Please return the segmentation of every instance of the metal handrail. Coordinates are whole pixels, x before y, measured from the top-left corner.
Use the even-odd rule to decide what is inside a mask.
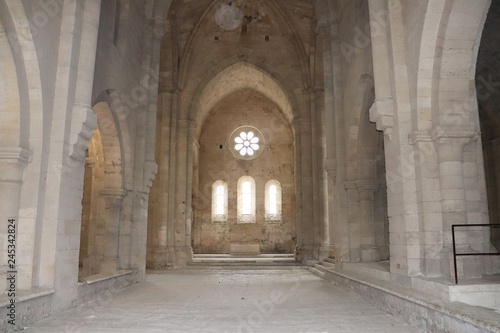
[[[455,284],[458,284],[457,263],[457,256],[496,256],[500,255],[500,253],[461,253],[457,254],[456,252],[455,233],[455,228],[458,227],[481,227],[500,228],[500,224],[458,224],[456,225],[452,225],[452,234],[453,248],[454,264]]]

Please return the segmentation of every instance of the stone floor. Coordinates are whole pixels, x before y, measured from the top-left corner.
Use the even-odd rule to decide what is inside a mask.
[[[226,332],[249,333],[254,332],[353,333],[417,333],[415,329],[336,287],[331,283],[315,276],[301,267],[261,268],[190,269],[148,274],[145,281],[112,295],[105,295],[95,303],[85,305],[65,312],[28,328],[23,332],[32,333],[91,333],[114,332],[118,333],[137,332]]]

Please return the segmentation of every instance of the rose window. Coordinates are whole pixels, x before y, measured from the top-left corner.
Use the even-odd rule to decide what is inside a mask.
[[[266,146],[264,137],[260,130],[252,126],[241,126],[233,131],[229,138],[228,145],[230,150],[233,154],[235,158],[245,160],[251,160],[255,159],[261,155],[265,149]]]
[[[255,136],[254,132],[251,131],[247,132],[243,131],[234,139],[235,145],[235,150],[238,151],[241,156],[253,156],[260,148],[259,142],[260,142],[259,137]]]

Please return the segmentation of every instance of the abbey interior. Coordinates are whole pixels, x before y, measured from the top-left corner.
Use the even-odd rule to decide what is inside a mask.
[[[0,0],[0,283],[0,331],[18,330],[95,299],[118,284],[121,289],[145,280],[150,272],[184,270],[211,259],[282,258],[369,300],[372,304],[426,332],[500,332],[500,257],[491,255],[500,252],[500,112],[500,1],[492,0]]]

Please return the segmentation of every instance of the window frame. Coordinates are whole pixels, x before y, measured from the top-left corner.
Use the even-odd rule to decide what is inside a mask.
[[[227,183],[221,180],[218,180],[212,184],[212,208],[211,212],[212,218],[212,222],[226,222],[228,218],[228,187]],[[218,188],[223,187],[224,191],[223,206],[224,213],[220,215],[218,209],[219,197]]]
[[[237,191],[237,223],[256,223],[256,188],[255,181],[252,177],[248,176],[243,176],[238,180]],[[250,210],[250,214],[246,213],[246,210],[244,210],[245,203],[243,201],[245,198],[243,185],[247,182],[250,184],[250,192],[248,200],[251,201],[248,203]]]
[[[277,180],[273,179],[268,181],[265,186],[265,220],[268,222],[282,222],[282,187],[281,183]],[[272,185],[276,187],[276,194],[275,201],[276,207],[275,206],[276,213],[272,212],[271,205],[273,200],[271,198],[271,189]]]

